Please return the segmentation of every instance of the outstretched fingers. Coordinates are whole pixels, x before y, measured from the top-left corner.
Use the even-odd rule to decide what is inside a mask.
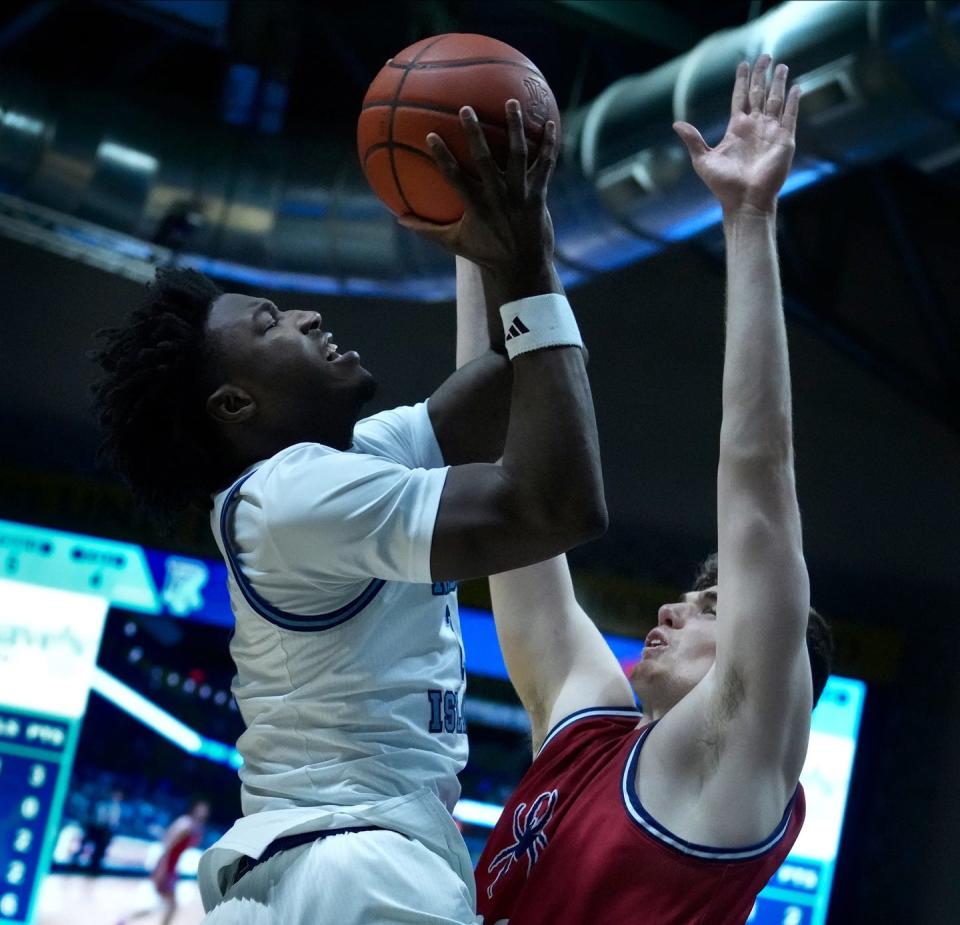
[[[526,191],[527,156],[527,143],[524,131],[523,119],[519,102],[515,99],[511,99],[506,102],[506,118],[509,148],[506,164],[505,179],[508,191],[516,200],[522,200]]]
[[[748,112],[748,90],[750,75],[750,67],[747,61],[742,61],[737,68],[731,106],[731,115],[735,116],[738,114]]]
[[[759,56],[754,65],[750,77],[748,96],[749,102],[749,113],[763,113],[766,96],[766,72],[771,61],[770,55],[764,53]]]
[[[764,111],[765,115],[780,121],[783,113],[786,91],[786,81],[788,73],[788,67],[782,63],[776,66],[767,96]]]
[[[478,174],[484,185],[493,190],[500,181],[500,172],[494,160],[485,136],[477,118],[476,114],[472,107],[464,106],[460,111],[461,123],[465,132],[471,156]]]
[[[456,159],[443,140],[438,134],[431,132],[425,137],[433,160],[445,178],[464,199],[470,199],[472,195],[467,178]]]
[[[541,201],[545,199],[548,185],[557,162],[558,148],[557,124],[551,120],[545,123],[539,153],[537,159],[530,169],[528,193],[531,197]]]
[[[789,132],[792,138],[796,132],[800,98],[801,98],[801,89],[796,85],[791,87],[787,96],[781,121],[782,127]]]

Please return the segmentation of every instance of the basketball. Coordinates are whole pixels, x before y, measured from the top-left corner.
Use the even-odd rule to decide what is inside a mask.
[[[496,162],[504,168],[508,147],[504,103],[514,97],[521,105],[530,161],[536,157],[545,123],[552,119],[559,129],[559,111],[553,94],[541,72],[529,59],[507,44],[482,35],[452,33],[426,38],[408,47],[387,62],[367,90],[358,124],[358,151],[366,178],[380,199],[397,215],[412,214],[422,219],[443,224],[457,221],[463,213],[463,202],[434,163],[425,140],[428,132],[437,132],[466,171],[472,172],[472,161],[458,113],[465,104],[473,107]]]

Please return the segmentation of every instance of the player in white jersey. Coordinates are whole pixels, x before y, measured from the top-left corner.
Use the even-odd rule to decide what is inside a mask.
[[[595,425],[579,333],[552,266],[553,235],[544,197],[556,154],[556,128],[548,124],[539,158],[529,169],[519,103],[507,103],[510,153],[505,172],[495,166],[473,111],[460,114],[479,180],[466,176],[437,135],[429,138],[437,163],[468,205],[460,222],[443,228],[403,221],[481,268],[459,262],[458,286],[484,288],[492,350],[454,374],[425,403],[356,420],[374,385],[355,352],[340,353],[315,312],[281,312],[270,300],[219,291],[197,273],[161,273],[146,303],[124,330],[114,331],[100,359],[108,374],[98,391],[109,455],[143,501],[166,510],[213,495],[212,527],[226,560],[237,628],[230,649],[237,666],[234,694],[248,728],[239,741],[244,816],[203,858],[199,879],[210,922],[448,923],[473,921],[475,899],[468,855],[449,813],[459,794],[456,775],[467,759],[462,707],[464,672],[454,581],[540,561],[599,534],[606,524]]]

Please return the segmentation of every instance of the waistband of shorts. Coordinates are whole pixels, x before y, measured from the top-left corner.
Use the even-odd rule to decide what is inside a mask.
[[[378,826],[359,826],[304,832],[278,838],[274,840],[269,844],[258,858],[243,856],[238,864],[233,880],[234,885],[244,876],[259,865],[269,860],[281,852],[315,842],[335,835],[371,831],[390,831]]]

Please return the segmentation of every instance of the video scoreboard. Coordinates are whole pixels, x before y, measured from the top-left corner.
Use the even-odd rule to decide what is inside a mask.
[[[108,605],[104,598],[19,582],[0,579],[0,922],[30,922],[39,882],[49,863],[70,774],[81,720],[85,711]]]
[[[36,913],[38,893],[61,829],[61,815],[91,689],[184,752],[236,769],[240,759],[231,743],[214,741],[153,703],[148,690],[134,691],[97,662],[110,608],[224,628],[224,647],[232,624],[223,563],[175,555],[130,544],[0,521],[0,925],[28,925]],[[791,854],[757,898],[749,925],[825,925],[866,687],[861,681],[832,676],[813,715],[810,748],[801,779],[807,795],[807,819]],[[490,613],[460,608],[468,675],[505,679],[507,675]],[[464,707],[470,724],[513,730],[522,739],[526,718],[520,706],[468,697]],[[467,788],[455,814],[482,843],[502,807],[476,800]],[[608,644],[624,665],[638,657],[643,646],[639,640],[607,635]],[[109,729],[91,728],[89,721],[82,736],[109,735]]]

